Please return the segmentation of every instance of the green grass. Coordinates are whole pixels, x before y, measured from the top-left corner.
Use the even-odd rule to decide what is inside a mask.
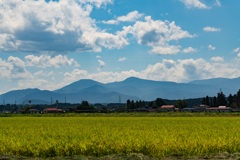
[[[191,117],[183,116],[171,117],[147,116],[142,113],[137,116],[115,116],[96,116],[90,117],[86,116],[64,117],[39,117],[0,117],[0,155],[35,157],[69,157],[78,155],[81,156],[93,156],[97,157],[116,154],[122,154],[141,153],[153,157],[158,157],[181,156],[186,157],[193,156],[212,155],[222,153],[227,153],[231,154],[240,152],[240,117],[236,116],[221,116],[205,117],[207,116]]]

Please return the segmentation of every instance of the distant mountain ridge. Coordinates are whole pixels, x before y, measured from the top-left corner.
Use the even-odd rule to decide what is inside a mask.
[[[142,100],[149,101],[157,99],[155,98],[173,99],[194,98],[198,98],[207,96],[216,96],[221,89],[225,95],[234,94],[240,89],[240,78],[229,79],[227,78],[217,78],[202,80],[198,80],[192,81],[188,83],[180,83],[164,81],[159,81],[147,80],[134,77],[130,77],[123,81],[117,82],[113,82],[104,84],[90,79],[86,79],[80,80],[53,91],[34,89],[17,90],[8,92],[4,94],[0,95],[0,101],[11,104],[17,103],[18,104],[28,103],[29,100],[31,100],[33,104],[48,104],[53,103],[57,100],[60,102],[75,103],[79,103],[85,99],[91,103],[116,103],[120,102],[125,103],[127,99],[134,100]]]

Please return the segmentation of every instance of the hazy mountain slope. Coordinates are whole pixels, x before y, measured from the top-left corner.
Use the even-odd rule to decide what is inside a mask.
[[[100,85],[102,84],[98,82],[93,80],[87,79],[82,79],[84,80],[80,80],[70,84],[64,87],[54,91],[57,93],[65,93],[63,94],[70,93],[76,93],[86,88],[88,88],[95,85]]]
[[[216,96],[216,93],[222,91],[227,97],[230,94],[235,94],[240,88],[240,78],[228,79],[230,78],[213,78],[215,79],[198,80],[190,82],[188,83],[191,84],[197,84],[203,86],[204,88],[208,88],[208,94],[211,95],[211,90],[214,90]]]
[[[122,94],[111,90],[110,89],[103,86],[95,85],[88,88],[83,89],[83,90],[76,93],[67,94],[67,100],[71,102],[78,103],[79,103],[84,100],[86,100],[90,102],[91,103],[117,103],[119,102],[119,98],[120,96],[123,101],[121,102],[125,102],[128,99],[138,100],[139,99],[135,96]]]
[[[21,99],[23,99],[27,96],[38,92],[41,90],[38,89],[26,89],[22,90],[14,90],[1,95],[0,94],[0,99],[6,104],[11,103],[9,104],[14,104],[15,102],[18,103],[22,103]]]
[[[64,95],[56,93],[51,91],[43,90],[44,91],[35,92],[37,93],[30,94],[19,100],[23,102],[26,100],[31,100],[33,105],[34,104],[38,103],[38,105],[41,101],[41,104],[47,104],[56,103],[57,99],[60,102],[64,102],[65,100],[65,99]]]
[[[85,99],[91,103],[116,103],[120,101],[125,103],[127,99],[134,100],[144,100],[146,101],[155,100],[156,98],[173,99],[196,98],[208,96],[216,96],[220,89],[227,97],[230,93],[235,94],[240,88],[240,78],[229,79],[227,78],[218,78],[203,80],[198,80],[187,83],[180,83],[161,81],[157,81],[147,80],[131,77],[123,81],[104,84],[91,80],[86,79],[75,82],[57,90],[53,91],[42,91],[38,89],[33,89],[19,90],[13,91],[0,95],[0,100],[5,101],[5,103],[15,103],[15,99],[18,104],[21,103],[28,103],[29,100],[32,100],[32,103],[51,103],[51,100],[54,104],[57,99],[60,103],[65,101],[69,103],[79,103]]]

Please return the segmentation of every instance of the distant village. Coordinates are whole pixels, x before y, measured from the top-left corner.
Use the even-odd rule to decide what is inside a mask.
[[[4,104],[0,105],[0,114],[40,114],[57,113],[61,114],[66,113],[101,113],[124,112],[240,112],[240,90],[238,93],[234,95],[229,95],[227,98],[221,91],[214,97],[209,97],[207,96],[203,98],[192,99],[170,100],[163,99],[159,98],[153,101],[137,101],[129,100],[125,103],[117,103],[101,104],[99,103],[91,104],[87,101],[82,101],[81,103],[77,104],[64,103],[60,103],[56,100],[54,104],[47,105],[33,104],[30,99],[27,104],[21,104],[23,105],[15,104]]]

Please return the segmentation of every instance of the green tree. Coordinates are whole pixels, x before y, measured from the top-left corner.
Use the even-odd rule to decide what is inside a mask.
[[[227,99],[228,99],[228,106],[232,106],[234,103],[234,96],[233,98],[232,94],[230,94]]]
[[[209,97],[207,95],[206,98],[205,105],[209,105],[208,106],[210,105]]]
[[[127,109],[130,109],[131,107],[131,102],[128,98],[127,103]]]
[[[175,107],[178,108],[183,109],[181,108],[186,108],[188,105],[186,101],[184,100],[177,100],[174,104]]]
[[[166,105],[165,101],[163,99],[159,98],[157,98],[154,102],[154,108],[158,108],[162,106],[162,105]]]
[[[132,99],[130,109],[135,109],[135,104],[133,100]]]
[[[240,106],[240,89],[239,89],[236,95],[236,101],[235,99],[237,106]]]
[[[83,107],[81,108],[86,108],[86,109],[90,107],[89,103],[87,102],[89,101],[82,101],[81,106]]]
[[[212,107],[216,107],[217,105],[217,97],[215,95],[212,100]]]
[[[206,97],[202,99],[201,103],[205,105],[208,105],[209,106],[210,104],[210,100],[208,96],[206,96]]]
[[[201,104],[204,104],[205,106],[206,102],[206,98],[204,97],[201,102]]]
[[[219,94],[218,92],[217,101],[217,105],[220,106],[225,106],[227,104],[226,97],[223,93],[224,92],[220,92]]]

